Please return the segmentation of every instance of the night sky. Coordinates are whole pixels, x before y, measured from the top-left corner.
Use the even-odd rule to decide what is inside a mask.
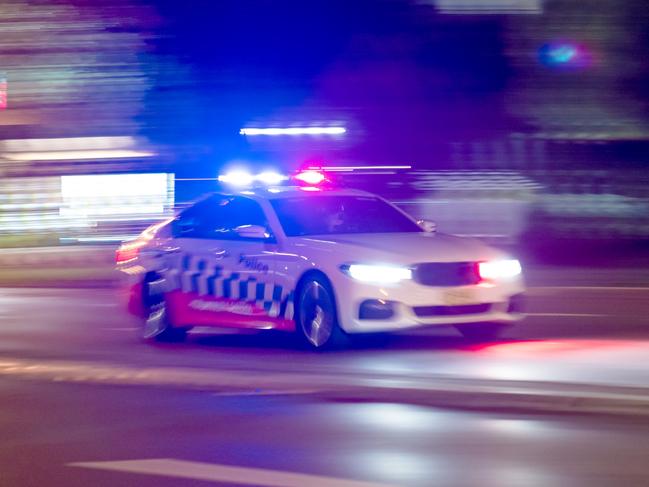
[[[240,127],[252,124],[281,124],[339,121],[373,135],[369,144],[366,137],[323,148],[321,153],[330,154],[332,148],[339,157],[384,160],[415,157],[421,150],[431,150],[443,140],[493,132],[515,122],[505,116],[501,99],[509,71],[503,45],[501,19],[485,17],[453,18],[438,15],[433,8],[399,1],[256,1],[224,1],[164,2],[155,4],[161,19],[150,51],[156,58],[173,60],[161,69],[154,69],[155,88],[148,94],[146,120],[153,138],[176,137],[187,143],[217,145],[226,158],[252,149],[236,136]],[[295,151],[301,157],[309,157],[299,148]]]

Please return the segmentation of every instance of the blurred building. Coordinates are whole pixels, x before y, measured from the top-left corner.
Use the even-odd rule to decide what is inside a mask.
[[[645,168],[649,153],[649,120],[647,116],[649,69],[645,61],[649,47],[649,16],[645,2],[632,0],[621,2],[545,0],[543,15],[508,17],[503,28],[507,39],[507,55],[512,61],[513,72],[506,92],[507,110],[526,119],[531,128],[528,132],[512,134],[518,153],[513,162],[543,186],[533,216],[536,236],[548,232],[565,237],[645,238],[649,236],[649,172]]]
[[[30,222],[58,217],[60,228],[77,228],[65,218],[83,213],[63,192],[65,176],[149,174],[160,206],[143,190],[142,200],[108,191],[90,205],[83,237],[120,235],[170,211],[176,200],[185,201],[208,187],[179,182],[188,178],[210,178],[233,161],[292,169],[304,164],[408,164],[418,171],[369,186],[427,216],[446,221],[453,232],[501,233],[514,238],[526,235],[649,236],[646,159],[649,154],[648,93],[649,14],[641,0],[619,2],[552,0],[366,0],[313,0],[308,2],[198,1],[187,4],[149,0],[96,2],[85,0],[44,1],[10,0],[0,5],[0,172],[4,192],[0,210],[0,232],[35,231]],[[241,127],[343,126],[348,130],[339,136],[249,137],[238,134]],[[108,205],[115,218],[98,217],[97,208],[122,197],[131,203]],[[109,177],[88,184],[116,187]],[[166,177],[166,196],[156,177]],[[127,219],[122,212],[129,204],[133,211]],[[160,212],[137,212],[155,206]]]
[[[0,88],[0,172],[2,191],[0,198],[0,245],[57,244],[69,238],[101,239],[124,231],[133,220],[144,223],[167,213],[173,204],[172,176],[162,175],[163,181],[153,196],[150,183],[157,175],[135,175],[109,176],[114,173],[153,172],[170,169],[170,150],[152,143],[142,136],[138,116],[142,112],[145,95],[152,87],[146,56],[147,44],[153,37],[152,29],[156,21],[155,11],[149,6],[130,2],[97,3],[84,1],[40,2],[10,0],[0,4],[0,66],[2,70]]]

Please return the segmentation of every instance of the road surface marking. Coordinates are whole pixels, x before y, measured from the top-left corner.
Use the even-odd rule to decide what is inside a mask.
[[[599,314],[577,313],[526,313],[526,316],[535,317],[605,317],[609,318],[615,315]]]
[[[588,291],[649,291],[649,287],[619,286],[532,286],[527,289],[527,293],[554,291],[559,292],[563,292],[567,290]]]
[[[77,382],[155,386],[210,389],[221,392],[242,392],[258,390],[272,390],[274,394],[305,394],[304,390],[318,391],[331,386],[333,379],[329,377],[317,377],[291,373],[260,374],[256,372],[228,371],[186,367],[147,367],[86,362],[13,358],[0,358],[0,376],[14,376],[58,382]],[[341,383],[341,379],[336,379],[336,383]]]
[[[255,468],[239,467],[173,459],[144,459],[140,460],[83,462],[70,463],[66,466],[94,469],[180,478],[213,482],[225,482],[242,485],[251,485],[267,487],[386,487],[389,485],[360,481],[335,478],[315,475],[285,472]]]

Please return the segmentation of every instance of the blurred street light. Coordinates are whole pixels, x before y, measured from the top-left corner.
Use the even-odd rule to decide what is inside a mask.
[[[541,63],[549,67],[562,68],[583,68],[592,65],[592,56],[589,50],[582,45],[572,42],[552,42],[543,45],[539,50],[539,59]]]
[[[239,131],[241,135],[252,136],[264,135],[268,136],[295,135],[341,135],[346,133],[346,128],[333,126],[331,127],[290,127],[256,128],[243,128]]]

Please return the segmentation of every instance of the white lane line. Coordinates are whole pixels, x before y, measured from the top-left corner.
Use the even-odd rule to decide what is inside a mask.
[[[535,317],[604,317],[609,318],[615,315],[599,314],[577,313],[526,313],[526,316]]]
[[[649,287],[618,286],[532,286],[527,289],[528,294],[530,292],[564,292],[567,290],[586,291],[645,291],[643,292],[649,291]]]
[[[88,462],[78,462],[67,464],[67,466],[94,469],[171,477],[214,482],[225,482],[242,485],[251,485],[267,487],[386,487],[389,485],[354,480],[350,480],[314,475],[285,472],[255,468],[248,468],[172,459],[143,459],[139,460]]]
[[[324,387],[331,387],[333,378],[325,376],[307,376],[291,373],[276,373],[261,376],[255,372],[218,371],[211,369],[184,367],[155,367],[102,364],[87,362],[48,360],[35,360],[5,357],[0,359],[0,376],[11,376],[58,382],[79,382],[103,384],[136,385],[191,388],[196,387],[211,388],[221,392],[239,392],[264,390],[271,390],[275,393],[291,393],[298,394],[306,390],[320,390]],[[336,384],[342,383],[341,379],[335,379]]]

